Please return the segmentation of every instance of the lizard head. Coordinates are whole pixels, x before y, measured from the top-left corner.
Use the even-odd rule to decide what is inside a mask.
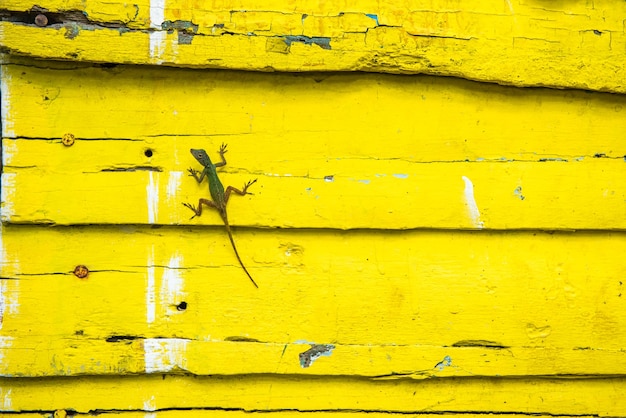
[[[211,161],[208,155],[205,150],[201,149],[191,149],[190,151],[191,153],[198,162],[204,166],[208,166],[212,165]]]

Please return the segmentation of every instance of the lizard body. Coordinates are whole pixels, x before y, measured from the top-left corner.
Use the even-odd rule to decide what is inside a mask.
[[[227,152],[225,143],[221,145],[219,152],[222,161],[214,164],[213,164],[205,150],[201,149],[191,149],[190,151],[193,156],[203,167],[202,171],[198,171],[192,168],[188,170],[191,176],[195,178],[198,183],[201,183],[205,177],[207,177],[211,199],[199,199],[197,207],[189,203],[182,204],[192,210],[194,214],[191,219],[202,214],[202,205],[216,209],[220,215],[225,226],[234,252],[239,263],[248,277],[257,289],[258,286],[246,268],[240,257],[235,244],[228,219],[226,207],[230,194],[235,193],[242,196],[248,194],[247,190],[257,179],[247,182],[244,186],[242,191],[231,186],[229,186],[225,189],[218,177],[216,168],[226,165],[226,161],[224,155]]]

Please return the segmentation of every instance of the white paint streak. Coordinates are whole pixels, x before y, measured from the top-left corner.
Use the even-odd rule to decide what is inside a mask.
[[[11,138],[15,137],[14,128],[14,119],[12,116],[10,111],[11,107],[11,94],[9,86],[10,85],[11,77],[8,73],[8,66],[4,66],[0,65],[0,99],[1,103],[0,114],[0,123],[2,127],[2,136],[6,138]],[[0,39],[2,39],[1,35]]]
[[[470,179],[465,176],[462,176],[465,186],[464,191],[465,203],[468,209],[469,215],[470,218],[474,227],[481,229],[484,227],[484,223],[480,220],[480,214],[475,198],[474,193],[474,189],[473,184]]]
[[[157,409],[156,404],[156,400],[154,395],[152,395],[149,399],[144,401],[143,404],[143,410],[146,411],[154,411]],[[151,414],[146,414],[146,416],[156,416],[156,414],[155,414],[149,413]]]
[[[18,313],[19,303],[18,294],[19,296],[19,280],[12,280],[6,279],[4,280],[0,280],[0,328],[1,330],[7,314],[11,314],[14,315]],[[10,257],[5,248],[2,232],[4,231],[2,226],[0,226],[0,275],[7,277],[15,276],[16,273],[21,271],[19,263],[14,257]]]
[[[5,391],[1,388],[0,389],[0,396],[2,399],[2,411],[12,411],[12,400],[11,396],[12,392],[12,388]]]
[[[166,190],[168,199],[176,198],[181,186],[181,180],[184,172],[178,171],[170,171],[169,174],[167,188]]]
[[[506,3],[511,14],[511,15],[515,15],[515,12],[512,4],[510,0],[505,0],[505,4]]]
[[[145,339],[143,343],[144,348],[145,370],[146,373],[162,373],[176,369],[186,370],[186,351],[188,340],[184,339],[175,339],[158,338],[154,339]]]
[[[155,265],[154,267],[155,260],[154,251],[154,247],[152,247],[151,252],[148,258],[147,263],[147,273],[146,296],[146,320],[148,324],[152,324],[155,320],[156,314],[156,302],[155,279]]]
[[[1,191],[0,190],[2,205],[0,216],[2,222],[10,222],[13,218],[15,213],[13,204],[15,191],[16,191],[16,174],[14,173],[2,172],[0,183]]]
[[[162,64],[163,62],[162,56],[164,52],[165,46],[166,37],[167,33],[162,31],[158,31],[150,32],[149,38],[150,40],[150,55],[152,59],[152,64]]]
[[[12,345],[13,337],[7,336],[0,336],[0,374],[6,374],[9,367],[5,359],[5,354],[7,349],[9,349]]]
[[[12,164],[12,160],[13,156],[17,153],[18,149],[17,145],[17,141],[13,140],[3,142],[2,157],[2,162],[3,166],[7,166]]]
[[[165,0],[150,0],[150,27],[154,29],[161,29],[162,24],[165,19]]]
[[[152,30],[149,35],[150,49],[150,53],[153,63],[159,64],[163,62],[162,57],[164,52],[167,33],[162,30],[162,24],[165,19],[165,0],[150,0],[150,27]]]
[[[153,172],[149,172],[149,179],[148,183],[146,187],[147,197],[148,221],[149,224],[156,224],[158,216],[159,196],[159,188],[158,175]]]
[[[15,315],[18,311],[19,304],[18,297],[17,280],[0,280],[0,328],[1,330],[4,322],[5,322],[7,314]]]
[[[4,281],[0,281],[0,328],[1,330],[4,322],[6,302],[6,295],[5,297],[6,289],[6,285],[2,282],[7,282],[3,280]]]
[[[164,269],[160,292],[160,301],[164,312],[171,313],[179,313],[175,306],[184,300],[185,295],[183,290],[184,282],[180,268],[182,264],[182,257],[176,253],[169,259],[168,267]]]

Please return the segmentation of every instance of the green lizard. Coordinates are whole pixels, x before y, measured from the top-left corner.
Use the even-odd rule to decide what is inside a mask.
[[[250,193],[246,190],[258,180],[248,181],[244,186],[242,191],[229,185],[225,190],[217,174],[216,168],[226,165],[226,161],[224,155],[227,152],[225,144],[222,144],[219,151],[221,162],[213,164],[204,149],[190,149],[191,153],[198,162],[204,167],[201,172],[189,167],[189,174],[194,177],[200,184],[206,175],[209,185],[209,189],[212,200],[204,199],[199,199],[197,208],[187,202],[182,204],[192,210],[194,214],[191,219],[202,214],[202,204],[215,209],[219,212],[223,221],[235,254],[241,266],[256,288],[259,288],[243,263],[238,253],[232,234],[227,215],[226,206],[231,193],[235,193],[242,196]]]

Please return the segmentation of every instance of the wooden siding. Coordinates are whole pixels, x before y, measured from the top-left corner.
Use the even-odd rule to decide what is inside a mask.
[[[14,0],[0,10],[2,133],[2,191],[0,241],[0,411],[22,416],[56,416],[99,413],[129,417],[235,416],[264,413],[271,417],[349,417],[402,415],[476,417],[498,414],[515,416],[626,416],[626,313],[622,294],[626,268],[626,133],[624,74],[626,3],[586,2],[543,4],[525,1],[482,2],[472,5],[455,2],[262,2],[241,4],[231,0],[202,5],[186,1],[151,2],[47,1],[37,6]],[[222,143],[228,143],[228,165],[219,171],[223,183],[237,187],[256,177],[252,196],[232,197],[228,211],[240,253],[260,288],[254,288],[238,264],[218,215],[209,211],[194,220],[182,203],[208,196],[207,184],[198,185],[186,171],[198,166],[188,149],[205,148],[213,158]],[[39,12],[49,17],[45,28],[33,22]],[[84,278],[74,272],[82,265],[90,271]]]
[[[35,14],[12,14],[10,21],[0,23],[0,34],[5,51],[45,58],[117,63],[150,64],[271,71],[366,71],[446,75],[523,86],[550,86],[624,92],[626,34],[624,30],[625,3],[606,0],[562,2],[515,0],[467,2],[456,0],[421,1],[387,1],[331,2],[280,0],[191,2],[187,0],[143,0],[131,3],[95,0],[48,0],[37,5],[50,11],[49,25],[43,29],[34,24]],[[32,1],[9,0],[9,10],[23,12],[33,10]]]

